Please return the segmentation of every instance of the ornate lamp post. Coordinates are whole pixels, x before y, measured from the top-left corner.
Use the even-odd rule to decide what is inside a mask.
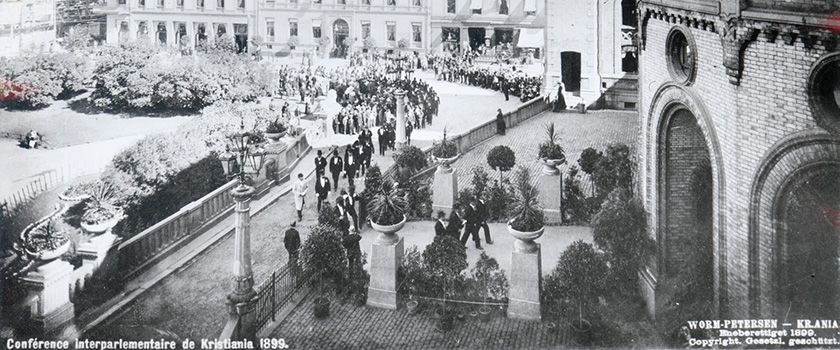
[[[252,148],[249,144],[250,135],[244,131],[244,120],[240,126],[240,131],[229,137],[233,143],[233,154],[229,149],[218,157],[221,162],[226,175],[230,177],[238,177],[240,183],[230,192],[236,203],[235,213],[236,217],[235,242],[233,273],[236,288],[227,297],[228,310],[232,320],[236,320],[238,324],[231,336],[232,339],[246,339],[256,342],[255,309],[257,295],[253,288],[254,283],[251,263],[250,240],[250,209],[249,204],[255,189],[246,183],[246,173],[258,175],[264,161],[265,151],[258,146]]]

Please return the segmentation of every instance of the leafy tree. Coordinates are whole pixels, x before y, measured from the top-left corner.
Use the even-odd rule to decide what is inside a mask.
[[[84,90],[84,78],[86,67],[84,59],[71,53],[65,53],[47,54],[41,53],[12,60],[7,58],[0,59],[0,106],[12,109],[35,109],[47,107],[56,99],[65,98]]]
[[[498,262],[492,257],[488,256],[485,252],[481,252],[479,259],[471,270],[472,282],[476,289],[478,300],[485,302],[489,299],[499,301],[503,301],[507,298],[509,286],[504,271],[500,269]]]
[[[588,224],[593,213],[597,210],[599,205],[597,198],[586,198],[580,187],[579,170],[576,166],[570,166],[567,176],[564,180],[563,192],[565,200],[563,208],[565,216],[571,223],[580,224]]]
[[[578,164],[580,165],[580,169],[586,173],[593,174],[599,162],[603,155],[602,152],[598,151],[593,148],[588,148],[583,150],[579,159],[578,160]]]
[[[514,167],[516,163],[516,157],[514,152],[507,146],[503,145],[499,145],[492,148],[487,155],[487,162],[491,169],[499,171],[500,179],[502,178],[502,172],[508,171]]]
[[[592,174],[599,196],[604,197],[615,189],[620,188],[632,190],[633,173],[634,163],[631,158],[630,148],[626,145],[615,145],[608,147],[603,157],[600,158],[594,171]]]
[[[415,172],[420,171],[428,165],[425,153],[416,146],[405,146],[401,151],[394,154],[393,156],[397,165],[405,169]]]
[[[626,287],[618,289],[632,289],[635,279],[635,273],[639,267],[646,263],[648,257],[655,249],[654,241],[647,234],[646,213],[641,203],[630,195],[629,191],[619,188],[610,193],[600,210],[593,218],[592,223],[594,240],[597,246],[608,253],[615,282]]]
[[[579,320],[583,318],[584,309],[589,305],[596,303],[606,290],[605,280],[608,267],[604,258],[588,243],[578,240],[569,245],[561,255],[555,268],[543,283],[545,308],[551,315],[555,317],[573,309],[566,307],[567,303],[574,306],[574,314],[567,314],[576,316]]]
[[[88,26],[86,25],[75,25],[71,30],[63,39],[63,46],[69,51],[78,51],[87,48],[93,40],[93,36]]]
[[[487,187],[487,183],[489,182],[489,177],[487,173],[483,167],[477,167],[479,166],[473,168],[472,172],[473,176],[471,180],[473,192],[477,197],[481,197],[484,193]]]
[[[466,248],[454,237],[447,235],[435,237],[432,243],[427,246],[422,255],[424,263],[430,274],[431,278],[443,281],[441,293],[445,306],[445,301],[455,281],[463,270],[468,267],[467,261]]]
[[[326,293],[325,285],[339,289],[346,283],[348,275],[348,262],[345,249],[343,248],[341,240],[341,233],[338,228],[330,226],[320,225],[316,225],[313,229],[302,245],[300,252],[301,260],[306,271],[313,274],[313,283],[318,283],[321,293]]]

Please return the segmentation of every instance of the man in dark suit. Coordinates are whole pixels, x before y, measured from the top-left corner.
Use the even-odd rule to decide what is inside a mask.
[[[356,151],[354,147],[349,146],[345,149],[344,162],[344,170],[347,176],[349,182],[354,182],[356,172],[358,168],[358,156]]]
[[[317,154],[317,155],[314,162],[315,162],[316,170],[316,176],[319,177],[324,174],[328,163],[325,157],[322,156],[322,151],[318,149]]]
[[[320,178],[316,179],[315,190],[317,197],[317,210],[320,212],[323,201],[327,200],[328,195],[331,190],[331,184],[329,180],[325,174],[321,174]]]
[[[387,132],[385,127],[383,124],[383,126],[379,128],[377,132],[378,136],[379,150],[380,156],[384,156],[385,150],[387,146]]]
[[[370,166],[373,150],[373,145],[369,138],[366,142],[361,145],[360,164],[362,165],[361,169],[362,169],[361,175],[364,176],[367,170]]]
[[[478,212],[476,200],[472,200],[470,204],[465,210],[466,227],[464,233],[461,238],[461,243],[465,245],[470,235],[475,243],[476,249],[483,249],[480,244],[480,239],[478,233],[480,225],[480,216]]]
[[[486,221],[489,219],[489,211],[485,203],[481,198],[477,198],[477,209],[480,222],[479,223],[479,228],[482,228],[484,232],[485,240],[487,244],[493,244],[493,242],[490,235],[489,226]]]
[[[437,216],[437,220],[435,224],[435,232],[436,236],[444,236],[448,233],[447,232],[444,222],[445,214],[443,211],[438,211]]]
[[[460,240],[460,236],[461,236],[460,232],[463,225],[463,221],[459,213],[457,206],[454,206],[452,211],[448,219],[448,224],[446,228],[448,234],[449,234],[456,239]]]
[[[284,237],[284,245],[286,249],[289,256],[289,263],[296,263],[299,254],[300,242],[300,237],[298,232],[295,227],[296,227],[296,221],[291,221],[290,228],[286,230]]]
[[[333,180],[333,184],[332,182],[333,187],[338,188],[338,184],[339,176],[344,168],[343,162],[342,158],[338,155],[338,151],[334,150],[332,156],[330,160],[329,167]]]
[[[348,216],[353,219],[352,228],[353,226],[357,232],[359,229],[358,217],[355,205],[356,203],[356,197],[352,195],[343,190],[341,192],[341,197],[336,201],[342,203],[342,207],[346,216]]]

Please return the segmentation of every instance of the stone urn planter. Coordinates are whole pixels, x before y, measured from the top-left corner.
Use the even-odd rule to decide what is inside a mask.
[[[398,223],[393,225],[381,225],[371,220],[371,227],[380,234],[376,239],[377,242],[384,243],[390,243],[388,244],[396,243],[399,239],[395,233],[402,229],[405,224],[407,219],[405,215],[403,215],[403,219]]]
[[[87,220],[84,218],[88,216],[87,212],[83,216],[80,225],[87,233],[97,235],[105,232],[112,228],[122,219],[123,215],[121,210],[117,208],[109,208],[101,207],[99,208],[93,208],[88,210],[100,210],[111,211],[112,215],[110,218],[102,220]]]
[[[559,175],[560,171],[559,172],[558,166],[564,162],[564,160],[556,159],[545,159],[543,158],[539,160],[543,165],[542,169],[542,173],[546,175]]]
[[[536,231],[527,232],[523,231],[519,231],[515,229],[511,226],[510,220],[507,225],[508,232],[518,240],[514,244],[517,250],[521,252],[533,252],[537,250],[537,244],[533,241],[540,237],[541,237],[544,232],[545,228],[544,226]]]
[[[443,307],[435,308],[434,317],[436,320],[435,327],[437,331],[442,332],[446,332],[452,329],[453,323],[453,312],[448,311]]]
[[[591,324],[588,320],[584,319],[580,319],[578,320],[572,321],[570,326],[572,330],[574,337],[574,342],[580,345],[585,346],[591,344],[592,340]]]
[[[490,321],[492,313],[492,309],[490,307],[486,306],[481,306],[478,311],[480,316],[479,316],[482,323],[486,323]]]
[[[451,172],[452,170],[451,165],[460,158],[460,154],[456,154],[455,156],[448,158],[439,158],[432,155],[432,161],[438,164],[438,171],[445,173]]]
[[[69,250],[71,242],[68,240],[55,248],[43,250],[33,251],[28,247],[25,248],[27,254],[34,259],[41,261],[49,261],[58,258]]]
[[[267,140],[271,144],[279,142],[279,140],[287,134],[286,132],[277,133],[273,133],[265,132],[264,135]]]

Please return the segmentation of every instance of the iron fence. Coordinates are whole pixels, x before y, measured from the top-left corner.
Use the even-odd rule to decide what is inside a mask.
[[[311,280],[312,274],[305,271],[302,264],[299,260],[291,261],[272,273],[268,278],[257,286],[256,291],[258,299],[256,305],[256,327],[258,331],[263,329],[271,322],[276,321],[276,315],[278,311],[288,305],[293,299],[296,294]]]

